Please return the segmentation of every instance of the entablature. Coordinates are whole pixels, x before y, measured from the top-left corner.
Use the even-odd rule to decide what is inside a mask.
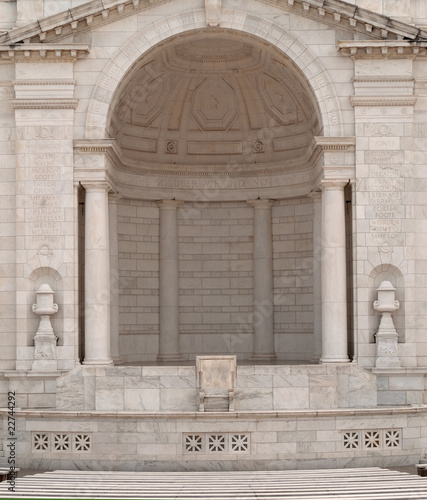
[[[10,44],[20,42],[32,43],[57,41],[83,30],[90,29],[110,23],[155,6],[160,0],[95,0],[25,25],[14,29],[0,36],[0,44]],[[375,39],[408,39],[412,40],[427,39],[427,32],[416,27],[405,23],[340,0],[275,0],[271,2],[278,8],[337,28],[351,31],[363,36]],[[220,26],[222,21],[221,15],[227,10],[218,2],[205,2],[205,22],[207,26]]]
[[[286,164],[271,164],[258,165],[257,170],[249,169],[221,169],[214,165],[201,170],[194,166],[183,168],[176,168],[172,165],[154,165],[139,163],[131,166],[124,163],[119,144],[113,139],[99,140],[78,140],[74,142],[75,161],[74,178],[77,183],[86,181],[107,179],[122,196],[137,199],[155,200],[167,198],[172,194],[185,201],[215,200],[220,201],[229,201],[255,199],[259,196],[275,199],[307,195],[312,191],[318,175],[319,157],[321,153],[319,148],[313,147],[310,161],[291,167]]]

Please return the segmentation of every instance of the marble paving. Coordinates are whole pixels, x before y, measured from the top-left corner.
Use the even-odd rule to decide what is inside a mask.
[[[8,491],[8,482],[0,483],[0,498],[85,498],[160,499],[208,499],[212,500],[227,499],[327,499],[346,500],[350,499],[403,500],[427,498],[427,479],[402,472],[378,468],[359,468],[357,469],[338,469],[282,471],[232,472],[160,472],[156,473],[104,471],[57,471],[41,473],[16,479],[15,494]]]

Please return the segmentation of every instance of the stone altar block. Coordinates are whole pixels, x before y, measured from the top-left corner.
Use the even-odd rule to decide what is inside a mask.
[[[234,391],[236,376],[236,355],[225,355],[215,356],[196,356],[197,378],[197,384],[199,391],[199,411],[234,411]]]

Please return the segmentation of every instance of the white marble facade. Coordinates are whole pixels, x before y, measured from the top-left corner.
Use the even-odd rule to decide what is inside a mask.
[[[0,0],[0,246],[0,405],[6,405],[8,390],[16,391],[18,407],[87,411],[197,412],[196,356],[236,355],[235,411],[333,410],[382,406],[422,405],[426,402],[427,342],[425,332],[427,261],[427,152],[427,12],[423,0],[319,0],[185,0]],[[387,312],[388,329],[380,323],[383,312],[375,306],[381,283],[388,283],[399,306]],[[47,290],[56,308],[42,314],[40,290]]]

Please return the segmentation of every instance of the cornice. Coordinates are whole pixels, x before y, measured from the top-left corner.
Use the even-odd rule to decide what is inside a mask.
[[[84,4],[14,29],[0,36],[0,44],[56,42],[79,31],[95,28],[122,19],[160,3],[165,3],[169,0],[93,0]],[[416,27],[350,4],[341,0],[260,0],[266,3],[273,3],[276,7],[331,26],[341,30],[345,29],[372,39],[397,40],[409,39],[414,40],[427,40],[427,32]]]
[[[63,98],[61,99],[13,99],[9,101],[12,108],[17,109],[76,109],[78,103],[78,99],[68,98]]]
[[[0,43],[6,44],[22,42],[30,43],[58,41],[81,30],[104,25],[122,19],[154,4],[163,3],[168,0],[93,0],[86,3],[59,13],[13,29],[5,34],[0,35]]]
[[[85,44],[57,44],[53,45],[41,44],[20,44],[18,45],[0,46],[0,59],[21,62],[34,62],[38,61],[59,62],[69,61],[73,62],[80,58],[85,57],[89,52],[89,46]]]
[[[373,96],[365,95],[359,96],[350,96],[350,101],[353,106],[370,106],[368,107],[377,106],[414,106],[417,101],[418,96],[414,95],[410,95],[406,96],[398,95],[394,96],[390,95],[383,95],[385,96],[377,95]]]
[[[287,6],[291,12],[299,13],[304,16],[336,27],[340,29],[345,29],[368,37],[374,39],[410,39],[412,40],[427,39],[427,31],[378,13],[338,0],[262,0],[268,3],[273,3],[278,6]]]
[[[402,58],[414,58],[427,55],[427,41],[380,40],[361,40],[357,41],[339,41],[338,44],[339,51],[344,55],[350,56],[355,59]]]

